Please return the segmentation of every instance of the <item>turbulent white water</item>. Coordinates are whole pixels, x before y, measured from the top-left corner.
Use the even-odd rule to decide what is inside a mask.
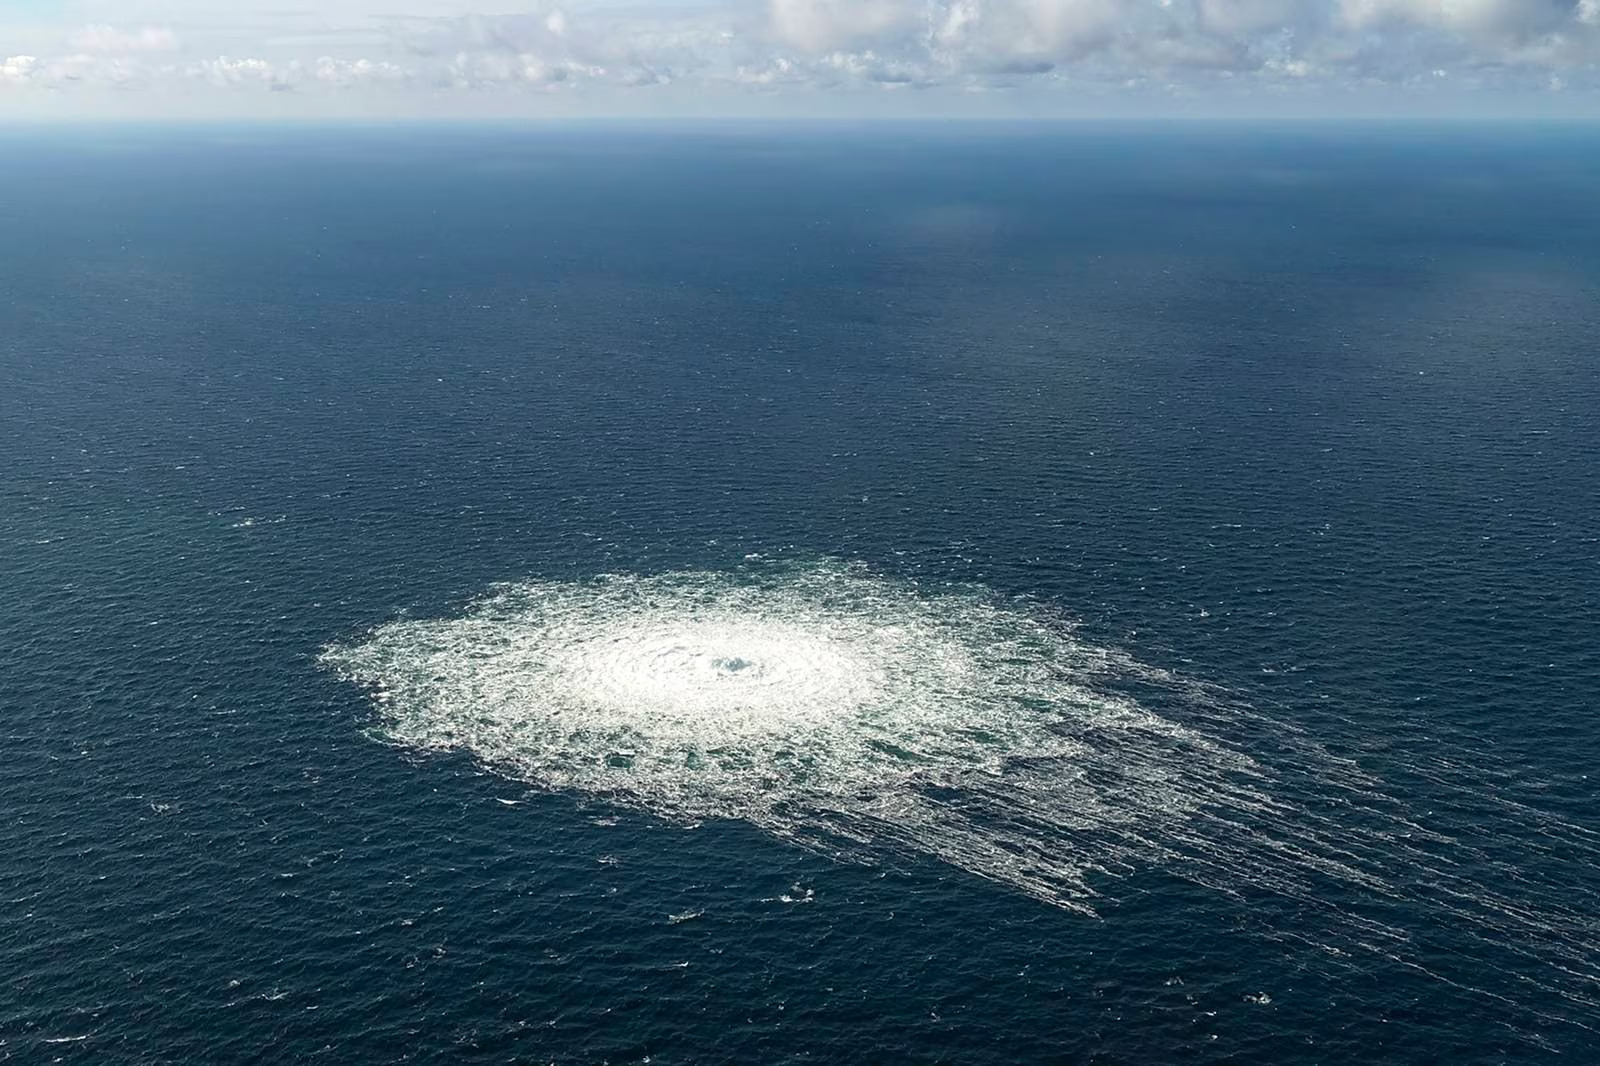
[[[922,853],[1055,904],[1091,913],[1095,891],[1111,876],[1156,866],[1247,901],[1271,896],[1318,930],[1278,934],[1308,941],[1328,958],[1369,950],[1424,969],[1417,931],[1468,932],[1486,966],[1515,969],[1529,985],[1594,1006],[1600,981],[1587,905],[1544,886],[1524,885],[1541,903],[1503,894],[1472,873],[1496,861],[1421,823],[1376,781],[1285,727],[1215,694],[1076,639],[1070,627],[975,588],[926,589],[839,563],[722,573],[688,572],[504,585],[457,618],[391,621],[357,643],[326,648],[323,661],[373,692],[388,739],[416,750],[464,749],[492,770],[550,791],[584,794],[681,822],[732,817],[847,860]],[[1578,854],[1600,856],[1594,835],[1503,800],[1454,771],[1408,768]],[[1156,713],[1152,704],[1180,708],[1183,721]]]
[[[544,788],[597,795],[674,820],[738,817],[774,833],[847,855],[882,844],[921,852],[1059,904],[1086,907],[1089,873],[1119,871],[1160,858],[1189,835],[1183,823],[1216,811],[1269,808],[1260,769],[1248,756],[1093,686],[1108,657],[1034,614],[999,606],[979,590],[943,589],[936,595],[850,567],[829,564],[765,574],[679,573],[509,585],[455,619],[390,622],[361,644],[328,649],[325,660],[375,692],[391,739],[415,748],[467,750],[497,770]]]

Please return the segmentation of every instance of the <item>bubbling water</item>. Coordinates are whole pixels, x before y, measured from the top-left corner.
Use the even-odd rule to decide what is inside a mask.
[[[946,588],[933,595],[854,567],[829,564],[740,574],[698,572],[505,585],[457,619],[389,622],[362,644],[329,648],[324,660],[378,694],[388,736],[414,749],[465,749],[494,769],[542,788],[589,794],[678,821],[731,816],[847,857],[880,844],[931,855],[1055,903],[1087,910],[1090,872],[1121,870],[1168,852],[1156,828],[1176,826],[1209,807],[1264,806],[1260,770],[1248,756],[1093,685],[1106,656],[1035,614],[1002,605],[982,589]]]
[[[323,662],[373,693],[387,739],[414,750],[465,750],[491,770],[543,790],[588,796],[678,822],[735,819],[849,862],[920,854],[1085,915],[1115,876],[1155,867],[1247,902],[1276,898],[1302,923],[1266,935],[1314,945],[1329,960],[1374,952],[1421,971],[1417,943],[1452,943],[1457,972],[1511,974],[1518,987],[1600,1016],[1591,901],[1521,877],[1515,896],[1473,872],[1505,867],[1502,859],[1426,823],[1373,778],[1284,725],[1217,692],[1078,639],[1070,626],[972,586],[928,589],[828,561],[727,573],[687,572],[503,585],[456,618],[390,621],[356,643],[326,647]],[[1600,863],[1600,835],[1498,795],[1482,776],[1452,762],[1408,767],[1441,790],[1587,862]],[[1505,993],[1471,989],[1504,1004]]]

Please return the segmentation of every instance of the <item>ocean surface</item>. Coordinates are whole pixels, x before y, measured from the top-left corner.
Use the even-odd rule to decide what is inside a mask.
[[[1592,1063],[1600,1054],[1600,139],[1563,127],[929,126],[894,127],[216,127],[0,131],[0,1061],[22,1063]]]

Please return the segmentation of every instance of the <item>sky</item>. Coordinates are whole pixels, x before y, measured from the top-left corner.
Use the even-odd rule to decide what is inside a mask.
[[[1410,117],[1600,118],[1600,0],[499,0],[0,0],[0,121],[53,119],[747,117],[839,118]]]

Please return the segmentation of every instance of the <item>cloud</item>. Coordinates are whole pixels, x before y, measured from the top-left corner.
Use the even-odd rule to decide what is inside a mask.
[[[1600,5],[1594,0],[1411,0],[1340,0],[1338,7],[1344,24],[1350,28],[1396,34],[1408,29],[1433,34],[1432,44],[1452,46],[1465,61],[1519,63],[1533,66],[1566,67],[1600,60]]]
[[[405,68],[386,61],[363,58],[348,60],[324,55],[308,63],[295,60],[283,63],[255,57],[235,58],[219,56],[194,63],[183,70],[183,77],[204,82],[215,88],[257,90],[281,92],[385,86],[403,83],[412,75]]]
[[[639,88],[669,84],[698,75],[710,85],[736,69],[739,56],[754,57],[768,51],[766,45],[750,46],[756,35],[752,27],[724,11],[613,14],[599,11],[571,12],[559,7],[543,7],[512,15],[395,19],[389,26],[392,48],[417,81],[473,90],[491,90],[497,87],[597,85],[612,88]]]
[[[231,58],[226,55],[204,60],[188,68],[188,74],[220,88],[245,87],[261,87],[278,90],[286,90],[292,87],[292,75],[299,72],[298,64],[281,69],[268,60],[257,58]]]
[[[876,43],[901,40],[917,28],[920,8],[908,0],[770,0],[768,22],[772,36],[781,43],[811,52],[836,53],[842,49],[853,49]]]
[[[322,56],[317,59],[311,70],[311,76],[315,81],[324,85],[345,88],[363,85],[405,82],[409,73],[402,67],[393,63],[362,58],[351,60],[343,60],[328,56]]]
[[[36,57],[27,55],[18,55],[0,60],[0,86],[9,85],[19,85],[28,81],[36,70],[39,61]]]
[[[1196,6],[1199,24],[1207,30],[1224,35],[1245,35],[1279,31],[1286,29],[1305,29],[1323,21],[1319,6],[1310,0],[1199,0]]]
[[[1449,86],[1578,94],[1600,92],[1600,0],[705,0],[697,5],[597,6],[597,0],[533,0],[511,15],[473,13],[474,0],[326,0],[296,9],[247,0],[225,10],[202,0],[128,0],[120,6],[129,29],[102,22],[59,33],[54,54],[29,37],[11,37],[28,52],[0,65],[0,85],[45,88],[165,86],[171,92],[293,90],[313,113],[318,94],[386,94],[396,112],[443,94],[535,98],[544,92],[646,95],[670,85],[673,99],[727,100],[748,93],[802,97],[906,88],[1032,93],[1039,99],[1150,90],[1168,94],[1387,91],[1397,96]],[[110,10],[110,0],[86,0],[83,11]]]

